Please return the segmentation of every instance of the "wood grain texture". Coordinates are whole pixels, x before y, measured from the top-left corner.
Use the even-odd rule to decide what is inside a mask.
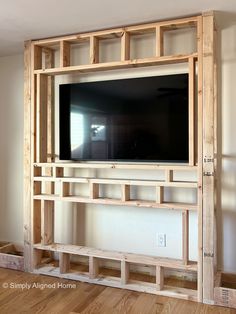
[[[214,174],[214,17],[211,13],[203,16],[203,157],[203,234],[203,300],[205,303],[212,304],[214,303],[214,276],[215,272],[214,261],[216,252],[215,251],[215,243],[214,239],[215,233],[215,213]]]
[[[31,136],[31,76],[32,71],[31,66],[31,41],[26,41],[24,49],[24,196],[23,194],[24,202],[24,248],[25,264],[24,266],[26,271],[30,270],[31,258],[31,250],[30,246],[31,240],[31,187],[32,184],[31,179],[31,153],[32,149]]]

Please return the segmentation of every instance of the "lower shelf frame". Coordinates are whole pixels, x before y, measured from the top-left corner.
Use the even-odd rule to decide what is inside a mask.
[[[98,276],[98,278],[91,279],[88,275],[84,274],[67,273],[61,274],[59,268],[60,267],[47,266],[43,266],[34,270],[34,273],[37,274],[52,276],[54,277],[67,279],[94,284],[102,285],[110,287],[117,288],[125,289],[134,291],[147,293],[169,297],[172,297],[192,301],[198,301],[197,294],[197,290],[188,289],[179,287],[164,286],[162,290],[157,290],[155,284],[143,282],[133,280],[123,285],[119,279],[120,278],[103,276]]]
[[[46,275],[73,280],[112,287],[119,288],[165,296],[194,301],[198,301],[198,290],[191,289],[166,285],[164,283],[164,268],[178,270],[186,272],[195,273],[197,272],[197,263],[189,261],[187,265],[180,260],[129,253],[125,253],[98,249],[73,245],[55,243],[47,245],[43,245],[40,243],[34,245],[34,265],[33,273]],[[150,282],[139,280],[133,280],[130,276],[130,266],[135,264],[146,266],[154,266],[156,269],[156,275],[155,282]],[[116,277],[104,275],[99,273],[99,259],[110,261],[109,260],[120,262],[120,276]],[[71,270],[70,267],[70,255],[85,256],[89,258],[89,271],[87,272]],[[46,258],[47,262],[44,261],[43,257],[43,252],[55,253],[59,253],[59,266],[52,263],[53,259],[52,257]]]

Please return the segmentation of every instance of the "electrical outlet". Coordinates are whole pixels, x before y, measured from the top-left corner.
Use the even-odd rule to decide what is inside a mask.
[[[157,246],[160,247],[166,247],[166,234],[157,234]]]

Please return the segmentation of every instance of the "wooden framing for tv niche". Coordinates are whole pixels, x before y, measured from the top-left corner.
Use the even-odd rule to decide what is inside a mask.
[[[25,43],[25,155],[24,208],[25,270],[58,277],[69,278],[94,283],[192,300],[214,304],[215,256],[215,238],[214,231],[215,225],[214,216],[215,212],[214,189],[215,166],[217,157],[215,132],[216,126],[216,88],[214,36],[214,13],[179,19],[125,27],[47,39],[29,41]],[[177,63],[188,63],[189,73],[189,163],[184,165],[170,164],[149,164],[60,162],[55,160],[54,137],[54,77],[58,75],[112,70],[139,67]],[[66,244],[54,243],[54,201],[88,203],[109,205],[134,206],[151,208],[182,211],[182,260],[103,250]],[[116,169],[137,170],[137,177],[140,170],[162,172],[166,179],[159,181],[131,179],[108,179],[72,176],[68,177],[66,174],[68,169],[97,168],[112,169],[114,174]],[[186,28],[196,30],[196,51],[189,54],[165,55],[165,35],[170,31]],[[155,35],[156,48],[153,56],[147,58],[131,59],[131,43],[132,36],[147,34],[151,33]],[[166,286],[164,280],[164,269],[171,269],[193,273],[197,276],[198,281],[197,290]],[[167,187],[195,188],[198,196],[196,204],[167,202],[164,197],[164,190]],[[198,211],[198,261],[194,262],[189,260],[189,211]],[[100,41],[114,39],[120,40],[120,60],[109,62],[101,62],[99,54]],[[152,283],[131,280],[130,267],[133,263],[156,267],[156,282]],[[134,185],[156,187],[156,201],[134,200],[130,199],[130,188]],[[89,45],[89,64],[71,65],[70,51],[77,43]],[[120,278],[102,276],[99,272],[99,263],[101,259],[118,261],[120,265]],[[99,193],[100,184],[113,184],[121,187],[121,199],[100,198]],[[73,272],[71,269],[70,256],[75,255],[87,257],[89,261],[89,272]],[[86,198],[71,194],[70,188],[75,183],[88,183],[90,193]],[[176,174],[190,172],[196,173],[196,180],[190,183],[186,178],[175,180]],[[55,47],[59,47],[60,61],[59,66],[54,67]],[[52,262],[55,252],[59,253],[59,264]],[[55,184],[60,185],[60,193],[55,195]],[[195,94],[195,85],[198,89]]]

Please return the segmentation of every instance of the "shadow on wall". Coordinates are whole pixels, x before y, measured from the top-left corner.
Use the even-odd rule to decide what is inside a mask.
[[[217,186],[218,190],[217,199],[217,219],[218,257],[218,267],[227,272],[236,272],[236,252],[235,248],[236,234],[236,146],[235,136],[236,132],[236,126],[235,122],[236,114],[236,91],[235,87],[236,75],[236,14],[228,12],[216,12],[217,31],[217,38],[218,94],[218,147],[219,161],[218,165],[219,175],[217,179]]]

